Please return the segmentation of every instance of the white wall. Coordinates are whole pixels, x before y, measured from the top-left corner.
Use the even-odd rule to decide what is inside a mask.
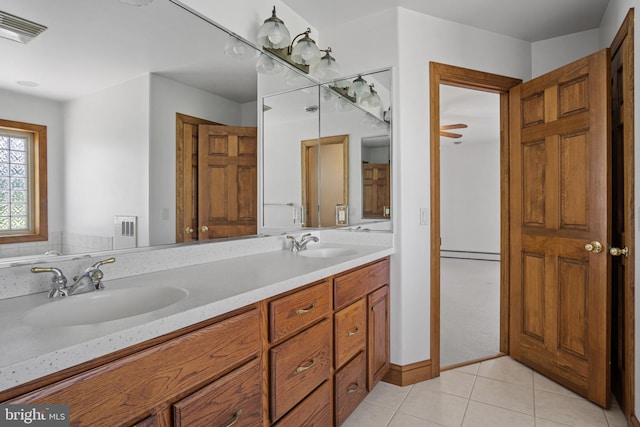
[[[7,120],[17,121],[47,126],[47,159],[48,209],[48,222],[49,234],[61,232],[63,227],[64,209],[63,201],[64,197],[63,172],[65,166],[63,154],[64,141],[63,118],[63,109],[61,103],[17,92],[0,89],[0,118]],[[17,256],[26,254],[17,252],[12,254],[6,250],[9,245],[2,245],[3,256]]]
[[[149,226],[151,230],[149,244],[154,245],[175,243],[176,217],[175,213],[176,129],[176,112],[232,126],[255,126],[256,122],[250,125],[251,117],[248,111],[249,118],[243,121],[243,106],[233,101],[193,88],[153,73],[150,78],[150,85],[149,150]],[[250,111],[252,107],[250,103],[245,109]]]
[[[599,29],[595,29],[549,39],[532,43],[532,77],[536,77],[591,54],[599,50]]]
[[[137,215],[139,228],[138,246],[149,245],[148,222],[149,106],[149,76],[145,75],[130,81],[78,99],[65,103],[65,161],[64,181],[66,190],[65,199],[65,231],[96,236],[113,236],[113,215]]]
[[[610,0],[600,25],[600,48],[609,47],[629,10],[629,9],[637,6],[637,0]],[[635,158],[635,170],[634,209],[638,214],[636,218],[635,244],[636,252],[633,256],[636,267],[635,272],[636,288],[640,282],[640,254],[638,250],[640,246],[640,207],[638,202],[640,198],[640,155],[636,149]],[[640,81],[640,32],[638,28],[638,9],[635,14],[634,42],[634,80],[636,86]],[[635,354],[635,413],[640,412],[640,348],[636,343]],[[634,137],[636,146],[640,143],[640,126],[636,125],[640,122],[640,91],[634,90],[634,97],[635,113],[634,120],[636,124]],[[635,342],[640,344],[640,300],[636,291],[635,304]]]
[[[500,145],[498,139],[493,143],[474,144],[473,141],[465,140],[460,146],[447,141],[441,144],[440,158],[441,200],[441,249],[451,251],[465,251],[489,253],[500,253]]]

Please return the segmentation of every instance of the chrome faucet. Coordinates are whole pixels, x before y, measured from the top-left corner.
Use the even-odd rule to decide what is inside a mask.
[[[291,240],[290,245],[290,251],[295,252],[306,250],[307,245],[310,241],[319,242],[319,238],[315,236],[311,235],[311,233],[308,233],[302,236],[298,241],[295,236],[291,235],[287,235],[286,238]]]
[[[52,267],[34,267],[30,270],[34,273],[42,273],[49,272],[54,274],[51,280],[51,288],[48,294],[48,298],[60,298],[105,288],[101,281],[104,275],[99,267],[103,265],[115,262],[115,258],[112,257],[98,262],[87,268],[83,274],[78,277],[74,277],[74,284],[68,287],[66,278],[60,269]]]
[[[71,295],[94,291],[105,288],[101,281],[105,274],[99,269],[102,265],[115,262],[115,258],[112,257],[98,262],[87,268],[83,274],[78,277],[74,277],[74,284],[69,289],[69,295]]]
[[[51,288],[48,294],[48,298],[60,298],[68,296],[67,278],[66,278],[60,269],[52,267],[51,268],[45,267],[34,267],[30,270],[34,273],[42,273],[49,272],[54,274],[51,280]]]

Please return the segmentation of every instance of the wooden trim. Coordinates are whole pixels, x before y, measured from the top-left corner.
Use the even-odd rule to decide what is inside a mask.
[[[479,363],[489,360],[497,359],[498,358],[503,357],[506,355],[505,354],[501,352],[493,356],[486,357],[475,359],[472,360],[451,365],[445,367],[441,367],[441,372],[456,369],[462,367]]]
[[[33,151],[31,173],[30,179],[33,184],[33,198],[31,202],[33,205],[32,219],[34,223],[32,231],[24,234],[15,234],[0,237],[0,244],[20,243],[42,241],[48,241],[48,214],[47,147],[47,126],[41,125],[0,119],[0,127],[33,134]]]
[[[381,379],[385,382],[399,386],[405,386],[414,384],[431,379],[434,377],[432,373],[432,360],[427,360],[403,366],[394,364],[390,364],[390,368],[386,375]]]
[[[431,312],[430,353],[432,368],[432,377],[439,377],[440,369],[440,226],[440,86],[442,84],[500,94],[500,118],[501,136],[500,140],[501,198],[500,206],[501,212],[501,240],[500,317],[500,351],[508,354],[508,275],[509,271],[508,244],[509,229],[508,214],[509,177],[508,160],[509,149],[508,128],[508,92],[510,88],[520,84],[522,80],[469,69],[431,62],[430,69],[430,158],[431,174],[430,178],[431,216],[430,229],[431,273],[430,277],[431,289]]]
[[[635,295],[635,256],[635,219],[634,211],[635,163],[634,91],[634,9],[630,8],[610,47],[612,57],[621,48],[626,50],[622,53],[623,63],[623,78],[624,86],[622,112],[624,123],[624,170],[627,171],[624,185],[625,193],[625,243],[632,255],[626,259],[626,274],[629,279],[624,285],[624,293],[631,296]],[[627,298],[625,302],[624,327],[626,334],[625,341],[627,345],[625,352],[626,377],[624,381],[626,386],[623,392],[627,394],[627,408],[623,408],[626,417],[632,425],[640,427],[638,420],[635,414],[635,326],[634,321],[635,313],[634,298]]]

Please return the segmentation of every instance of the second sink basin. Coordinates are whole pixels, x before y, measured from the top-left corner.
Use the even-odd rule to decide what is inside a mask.
[[[185,298],[188,294],[187,290],[175,287],[134,287],[125,289],[103,290],[67,297],[61,300],[55,300],[36,307],[28,311],[23,319],[26,324],[38,327],[53,327],[70,326],[99,323],[124,318],[155,311],[173,304]]]
[[[354,249],[343,248],[339,247],[321,247],[315,248],[311,247],[303,251],[298,252],[299,255],[304,257],[323,258],[327,258],[342,257],[354,255],[357,253]]]

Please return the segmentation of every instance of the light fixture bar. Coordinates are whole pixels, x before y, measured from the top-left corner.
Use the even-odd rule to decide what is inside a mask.
[[[0,10],[0,37],[6,38],[18,42],[25,44],[46,30],[47,27],[25,19],[16,16]]]

